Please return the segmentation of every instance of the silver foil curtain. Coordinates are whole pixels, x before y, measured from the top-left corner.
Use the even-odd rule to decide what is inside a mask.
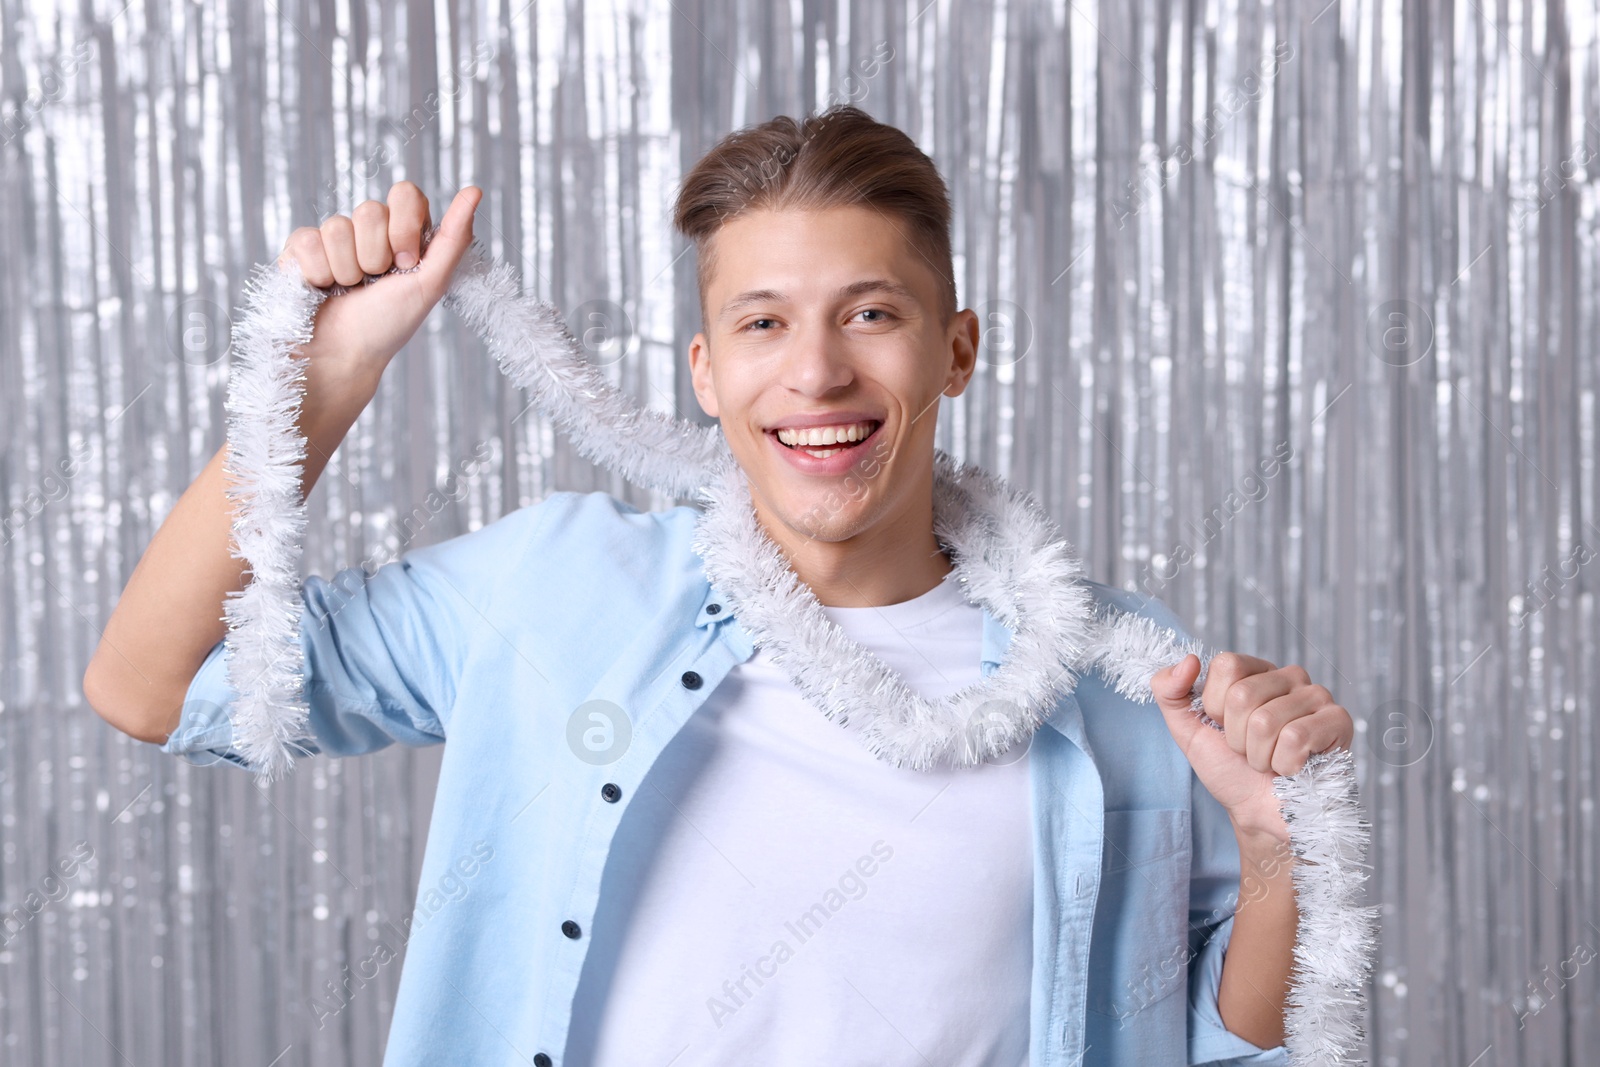
[[[698,324],[692,255],[668,227],[676,178],[723,133],[764,118],[846,100],[908,130],[950,182],[960,297],[985,320],[983,363],[969,391],[940,410],[940,445],[1036,490],[1099,579],[1160,595],[1210,643],[1308,667],[1355,715],[1384,938],[1371,989],[1370,1058],[1376,1064],[1584,1064],[1600,1045],[1600,867],[1596,847],[1596,315],[1600,82],[1593,1],[981,0],[563,3],[558,0],[0,2],[0,650],[0,1062],[32,1065],[377,1063],[400,967],[359,968],[411,907],[439,752],[393,750],[351,762],[315,760],[266,790],[233,769],[192,768],[112,731],[84,704],[80,677],[107,614],[155,527],[222,440],[229,318],[251,265],[274,258],[289,232],[412,178],[442,207],[464,182],[486,188],[476,231],[580,330],[593,358],[642,403],[702,418],[687,384],[685,346]],[[668,507],[580,461],[442,309],[397,361],[314,493],[306,567],[319,574],[464,532],[556,489],[605,488],[643,507]]]

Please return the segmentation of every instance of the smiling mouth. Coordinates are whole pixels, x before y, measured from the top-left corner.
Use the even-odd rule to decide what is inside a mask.
[[[859,425],[867,428],[856,441],[844,441],[827,444],[788,444],[779,437],[779,430],[766,431],[778,444],[793,451],[800,451],[817,458],[825,458],[839,452],[857,448],[873,438],[883,424],[881,420],[867,420]]]

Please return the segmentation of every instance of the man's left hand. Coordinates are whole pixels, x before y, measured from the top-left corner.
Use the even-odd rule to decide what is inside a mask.
[[[1272,788],[1274,777],[1299,772],[1309,755],[1333,748],[1348,748],[1354,733],[1353,719],[1324,686],[1313,683],[1303,666],[1278,667],[1263,659],[1225,651],[1212,658],[1201,695],[1205,713],[1224,727],[1221,732],[1205,724],[1191,708],[1191,689],[1201,667],[1200,658],[1194,654],[1152,675],[1150,686],[1171,733],[1201,781],[1228,812],[1237,836],[1288,841],[1289,835]]]

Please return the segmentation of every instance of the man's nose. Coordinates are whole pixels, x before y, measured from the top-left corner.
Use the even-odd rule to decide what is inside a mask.
[[[850,383],[855,375],[849,353],[841,338],[823,325],[808,324],[799,329],[785,354],[783,370],[783,385],[797,393],[816,396],[824,395]]]

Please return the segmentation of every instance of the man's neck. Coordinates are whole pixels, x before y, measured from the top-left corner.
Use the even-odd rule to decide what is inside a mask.
[[[918,504],[843,541],[825,541],[803,535],[770,516],[757,500],[756,519],[799,577],[825,606],[844,607],[880,606],[904,602],[930,592],[954,568],[950,559],[943,553],[932,531],[931,490]]]

